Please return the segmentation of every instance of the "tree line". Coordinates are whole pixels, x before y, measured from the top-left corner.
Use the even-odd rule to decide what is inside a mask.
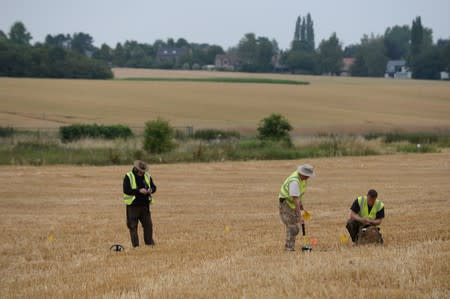
[[[37,43],[34,45],[30,45],[31,36],[22,22],[17,22],[12,25],[8,37],[4,32],[0,31],[0,76],[21,77],[38,77],[61,78],[73,78],[106,79],[113,77],[111,69],[104,61],[92,59],[87,56],[83,53],[76,50],[83,47],[79,45],[82,41],[82,37],[74,36],[73,48],[63,47],[48,43]]]
[[[440,39],[433,45],[432,30],[422,25],[420,16],[414,19],[411,27],[407,25],[388,27],[383,35],[364,35],[359,44],[354,44],[344,47],[335,32],[327,39],[321,41],[318,47],[314,49],[314,35],[312,19],[309,14],[304,19],[298,18],[296,24],[294,37],[291,48],[281,54],[282,61],[291,71],[312,74],[341,74],[343,67],[343,58],[353,58],[354,62],[349,69],[350,75],[366,77],[383,77],[386,71],[386,65],[389,60],[404,60],[411,72],[413,78],[422,79],[439,79],[442,71],[450,72],[450,43],[448,39]]]
[[[440,39],[434,44],[431,28],[423,27],[420,16],[414,19],[411,26],[407,25],[388,27],[382,35],[364,35],[359,43],[343,46],[336,33],[332,33],[330,37],[321,41],[316,48],[314,22],[309,12],[305,17],[300,16],[296,19],[291,46],[287,49],[280,49],[276,40],[250,33],[245,34],[235,46],[225,50],[221,46],[204,43],[191,43],[183,38],[162,40],[158,39],[151,44],[128,40],[123,43],[117,43],[114,48],[104,43],[99,47],[94,46],[92,36],[86,33],[47,35],[44,42],[30,45],[31,35],[20,21],[13,24],[8,36],[0,30],[0,76],[18,76],[112,78],[110,67],[156,68],[171,69],[200,69],[205,66],[214,65],[217,54],[226,54],[234,60],[234,70],[248,72],[286,72],[317,75],[321,74],[338,75],[343,72],[343,58],[352,58],[353,63],[348,71],[351,76],[374,77],[381,77],[385,75],[387,61],[392,60],[404,60],[413,77],[419,79],[439,79],[441,71],[450,71],[450,39]],[[161,50],[164,50],[183,49],[182,55],[174,59],[160,59]]]

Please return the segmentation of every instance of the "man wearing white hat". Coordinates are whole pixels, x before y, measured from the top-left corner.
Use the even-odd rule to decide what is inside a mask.
[[[298,166],[297,170],[287,177],[280,189],[279,198],[280,203],[279,206],[281,220],[286,227],[286,234],[285,249],[288,251],[295,251],[295,239],[299,232],[299,224],[303,221],[301,218],[301,211],[303,208],[302,198],[306,190],[307,180],[314,175],[314,169],[312,165],[308,164],[305,164]]]
[[[146,245],[155,245],[153,238],[153,228],[150,210],[150,204],[153,200],[151,195],[156,191],[156,187],[151,176],[148,172],[149,168],[145,162],[138,160],[134,162],[133,169],[125,175],[123,182],[123,198],[126,205],[127,226],[129,230],[132,244],[133,247],[139,247],[138,228],[138,222],[141,222],[144,233],[144,241]]]

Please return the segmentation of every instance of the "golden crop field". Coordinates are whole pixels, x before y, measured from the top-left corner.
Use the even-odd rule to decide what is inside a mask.
[[[238,73],[115,69],[115,78],[136,77],[220,77],[228,76],[241,77],[246,76],[280,78],[310,81],[311,85],[243,84],[192,82],[167,82],[111,80],[107,81],[46,79],[22,79],[0,78],[0,126],[27,127],[58,127],[65,124],[77,123],[124,124],[136,127],[143,127],[146,121],[161,117],[168,120],[175,126],[192,126],[199,128],[235,129],[244,132],[255,132],[260,120],[273,113],[280,113],[287,117],[294,127],[296,133],[351,132],[390,130],[433,130],[450,128],[450,86],[448,82],[331,77],[264,74],[242,74]]]
[[[0,184],[3,190],[0,205],[1,252],[0,259],[0,298],[330,298],[450,298],[450,209],[448,195],[450,191],[450,153],[446,151],[437,154],[420,154],[322,159],[312,159],[308,161],[262,161],[195,164],[157,165],[150,167],[158,189],[153,211],[156,247],[131,249],[125,221],[125,209],[120,200],[123,176],[130,168],[125,166],[97,167],[44,166],[40,167],[0,166]],[[283,251],[284,226],[279,223],[277,200],[278,190],[283,180],[300,163],[308,162],[316,166],[317,176],[310,180],[305,199],[305,208],[312,212],[312,219],[306,223],[308,237],[317,239],[317,244],[311,253]],[[376,188],[385,204],[386,218],[381,225],[385,244],[381,246],[356,246],[340,242],[351,203],[357,196],[366,192],[370,188]],[[120,253],[110,252],[109,247],[116,243],[124,244],[126,251]],[[301,237],[296,244],[301,247]]]

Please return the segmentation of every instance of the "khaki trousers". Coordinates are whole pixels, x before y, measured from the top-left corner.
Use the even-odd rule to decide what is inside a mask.
[[[279,206],[280,218],[283,224],[285,224],[286,230],[285,249],[294,249],[296,237],[299,233],[300,229],[299,228],[299,220],[294,209],[292,209],[287,205],[286,201],[282,201],[284,202],[280,202]]]

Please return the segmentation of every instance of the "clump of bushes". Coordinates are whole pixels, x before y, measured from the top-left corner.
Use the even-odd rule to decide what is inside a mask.
[[[152,153],[162,153],[169,152],[174,149],[176,145],[173,141],[174,135],[174,129],[170,125],[168,121],[159,118],[155,120],[150,121],[145,124],[144,138],[144,148],[147,152]]]
[[[432,144],[444,141],[450,139],[450,134],[438,133],[434,133],[418,132],[414,133],[398,132],[392,132],[388,133],[371,133],[364,136],[367,140],[382,138],[385,143],[390,143],[406,141],[412,144]]]
[[[134,136],[130,128],[126,126],[122,125],[113,125],[105,126],[107,125],[87,124],[76,124],[72,125],[60,127],[59,134],[60,132],[60,137],[63,142],[69,142],[77,140],[84,138],[105,139],[127,138]]]
[[[0,127],[0,137],[9,137],[14,135],[14,133],[15,133],[13,128],[11,127]]]
[[[215,129],[200,129],[202,130],[196,130],[193,136],[194,139],[198,139],[210,141],[212,140],[223,139],[237,138],[238,140],[240,137],[240,133],[236,131],[226,131]]]
[[[292,142],[289,133],[292,129],[292,127],[287,118],[286,118],[280,114],[271,114],[271,115],[261,120],[258,129],[257,127],[258,133],[258,138],[263,141],[273,141],[282,142],[286,144],[284,145],[292,146]]]

